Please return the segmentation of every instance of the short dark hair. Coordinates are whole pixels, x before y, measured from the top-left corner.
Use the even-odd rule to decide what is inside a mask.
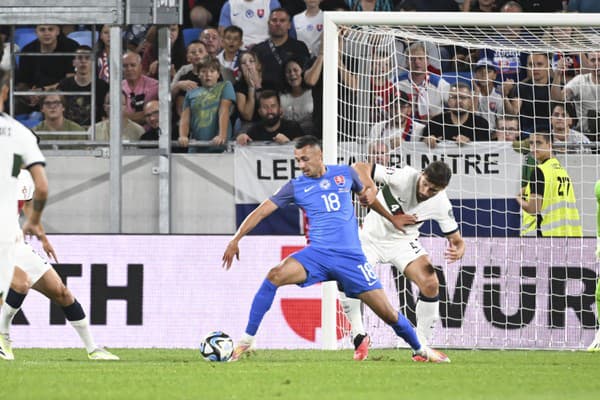
[[[312,135],[306,135],[300,137],[296,139],[295,145],[295,149],[301,149],[307,146],[316,147],[321,148],[321,144],[318,138]]]
[[[88,45],[79,45],[78,47],[77,45],[76,51],[83,50],[91,53],[92,52],[92,48]]]
[[[290,12],[286,9],[282,7],[279,7],[272,10],[271,11],[269,15],[269,20],[274,13],[278,12],[282,12],[286,14],[287,14],[289,22],[291,19],[292,18]]]
[[[444,162],[439,160],[436,160],[428,165],[424,170],[422,174],[426,175],[428,181],[437,186],[445,188],[449,184],[452,174],[450,167]]]
[[[279,105],[281,105],[280,97],[278,92],[273,90],[263,90],[265,91],[261,91],[258,97],[258,103],[260,107],[260,104],[261,100],[267,99],[275,97],[276,98]]]
[[[223,32],[223,36],[227,33],[235,33],[239,34],[240,38],[243,38],[243,30],[239,27],[235,25],[230,25],[225,28]]]

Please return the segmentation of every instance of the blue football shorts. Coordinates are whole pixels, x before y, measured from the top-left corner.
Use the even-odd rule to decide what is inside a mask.
[[[304,282],[299,284],[300,287],[306,287],[321,282],[334,280],[341,284],[347,296],[355,298],[361,293],[376,289],[381,289],[382,286],[374,271],[361,250],[355,251],[339,251],[328,249],[315,248],[310,245],[290,255],[293,258],[302,264],[307,274],[307,278]]]

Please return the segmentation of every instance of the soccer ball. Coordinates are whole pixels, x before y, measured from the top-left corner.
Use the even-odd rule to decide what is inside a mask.
[[[202,341],[199,349],[202,356],[205,360],[209,361],[226,362],[231,358],[234,348],[233,341],[229,335],[221,331],[215,331],[206,335]]]

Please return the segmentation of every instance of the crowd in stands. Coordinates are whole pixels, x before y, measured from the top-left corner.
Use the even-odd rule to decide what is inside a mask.
[[[322,137],[323,11],[369,11],[600,12],[599,1],[465,0],[184,0],[184,25],[169,25],[171,60],[172,138],[175,147],[191,152],[224,152],[229,142],[243,145],[266,140],[282,144],[306,133]],[[393,72],[384,54],[370,53],[373,67],[369,82],[373,112],[363,121],[356,121],[355,100],[361,83],[350,53],[339,54],[339,131],[351,139],[357,123],[367,124],[372,149],[397,149],[405,141],[421,141],[433,148],[442,140],[460,143],[495,140],[524,143],[529,133],[540,130],[552,132],[556,141],[570,146],[598,142],[598,94],[600,71],[600,51],[583,54],[559,54],[434,46],[430,43],[414,41],[397,44],[401,72]],[[0,26],[0,34],[7,44],[0,66],[15,64],[13,108],[16,116],[39,133],[57,132],[48,139],[109,141],[110,26],[39,25],[32,28]],[[158,140],[158,26],[129,25],[123,31],[122,84],[122,139],[129,141]],[[503,32],[507,39],[527,34],[514,28]],[[342,29],[339,39],[342,48],[349,35]],[[462,79],[445,80],[448,72],[460,75]],[[570,37],[562,27],[557,36]],[[200,146],[189,146],[192,140],[204,143]],[[590,146],[581,146],[580,151],[590,151]]]

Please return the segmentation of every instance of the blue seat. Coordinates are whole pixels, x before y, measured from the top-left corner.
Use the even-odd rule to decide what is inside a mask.
[[[200,39],[199,38],[199,36],[203,29],[199,28],[187,28],[183,30],[183,32],[184,44],[186,48],[192,41]]]
[[[32,128],[39,124],[43,119],[43,114],[40,112],[33,112],[30,114],[20,114],[15,116],[14,118],[25,126],[31,129]]]
[[[93,47],[92,35],[92,31],[88,30],[83,30],[85,31],[75,31],[68,34],[67,37],[78,42],[81,45],[86,45],[92,47]],[[94,32],[94,39],[97,40],[98,36],[97,32]]]
[[[15,29],[15,35],[17,35],[23,33],[35,33],[36,29],[35,27],[31,26],[16,26]]]
[[[18,45],[20,50],[21,50],[28,44],[32,42],[37,39],[35,32],[28,32],[24,31],[26,32],[15,32],[15,36],[14,41],[16,45]]]

